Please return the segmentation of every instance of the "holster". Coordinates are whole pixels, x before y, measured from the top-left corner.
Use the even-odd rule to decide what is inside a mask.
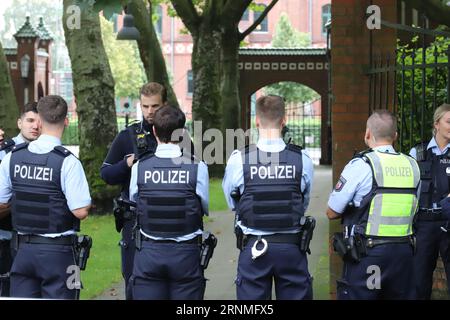
[[[310,243],[312,239],[314,230],[316,225],[316,221],[314,217],[308,216],[303,216],[300,220],[301,229],[299,234],[300,238],[300,251],[305,252],[309,254],[311,254],[310,247]]]
[[[234,231],[236,238],[236,245],[237,249],[242,250],[243,244],[243,237],[244,235],[242,230],[239,226],[235,225]]]
[[[90,250],[92,246],[92,239],[90,236],[86,235],[78,235],[77,240],[75,244],[75,249],[77,253],[77,265],[79,266],[80,270],[85,270],[87,262],[88,259],[90,254]]]
[[[367,255],[367,251],[364,239],[361,235],[357,234],[344,238],[343,233],[335,233],[333,237],[333,245],[334,251],[338,253],[344,261],[353,262],[360,262],[361,258]]]
[[[203,236],[203,241],[201,245],[200,256],[200,264],[203,269],[206,269],[213,254],[215,248],[217,244],[217,239],[213,234],[209,232],[205,232]]]
[[[117,199],[118,198],[114,198],[113,201],[113,215],[114,213],[116,231],[120,233],[124,225],[124,208],[120,205],[118,204]]]
[[[132,238],[134,239],[135,243],[136,250],[140,251],[142,247],[142,235],[140,231],[140,227],[136,220],[136,223],[133,228],[132,233]]]

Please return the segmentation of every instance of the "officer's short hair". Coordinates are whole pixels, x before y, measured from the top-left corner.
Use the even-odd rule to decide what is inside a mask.
[[[450,104],[445,103],[441,105],[435,110],[433,118],[433,124],[435,124],[440,121],[440,119],[446,114],[444,113],[450,112]],[[435,136],[437,132],[433,125],[433,136]]]
[[[61,97],[57,95],[50,95],[44,97],[40,99],[37,105],[38,114],[43,121],[52,124],[59,124],[63,122],[67,115],[68,107],[66,101]]]
[[[376,140],[381,139],[385,139],[394,141],[396,137],[397,129],[397,118],[389,111],[384,109],[380,109],[374,111],[367,121],[367,126]]]
[[[31,111],[31,112],[38,113],[37,108],[37,102],[30,102],[26,104],[25,104],[23,108],[21,108],[20,117],[21,119],[27,113]]]
[[[175,130],[184,128],[186,120],[185,114],[178,108],[170,105],[166,105],[157,110],[154,117],[153,124],[157,136],[160,141],[164,143],[174,142],[179,142],[179,139],[175,141],[171,138]]]
[[[279,96],[273,95],[266,95],[268,96],[263,96],[257,99],[256,104],[256,113],[263,123],[268,122],[273,123],[281,121],[285,115],[285,103],[283,98]]]
[[[162,85],[156,82],[151,82],[142,86],[140,91],[140,95],[149,96],[160,95],[162,99],[162,101],[164,104],[167,100],[167,92],[166,88]]]

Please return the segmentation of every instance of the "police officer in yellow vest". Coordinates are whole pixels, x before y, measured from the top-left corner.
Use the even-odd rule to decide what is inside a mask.
[[[386,110],[377,110],[368,118],[365,136],[365,142],[369,149],[356,155],[344,169],[339,180],[330,196],[326,213],[329,219],[342,218],[343,232],[335,234],[333,241],[334,249],[344,258],[343,278],[337,281],[337,299],[410,299],[413,295],[413,284],[412,280],[414,245],[412,222],[418,206],[418,193],[420,181],[420,171],[417,163],[412,157],[395,151],[392,145],[397,137],[396,117]]]

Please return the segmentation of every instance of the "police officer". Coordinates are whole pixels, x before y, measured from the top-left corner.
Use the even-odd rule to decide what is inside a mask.
[[[11,139],[7,139],[1,144],[0,151],[0,162],[7,153],[11,151],[14,145],[36,140],[40,133],[39,119],[36,107],[37,107],[37,102],[31,102],[25,105],[17,122],[20,133]],[[0,217],[0,296],[7,297],[9,296],[9,274],[11,267],[14,254],[10,251],[10,241],[12,237],[12,232],[11,217],[9,209],[5,209],[1,215],[3,218]]]
[[[412,227],[413,218],[417,208],[418,191],[420,180],[420,172],[416,161],[407,155],[396,152],[392,146],[397,137],[397,122],[395,116],[387,110],[377,110],[368,118],[365,136],[365,143],[370,149],[356,155],[344,169],[328,201],[327,215],[329,219],[342,218],[344,232],[335,235],[334,244],[338,253],[344,257],[343,278],[337,282],[337,299],[411,299],[412,287],[411,279],[412,274],[414,243]]]
[[[75,232],[79,230],[80,220],[86,218],[91,201],[86,178],[80,161],[61,145],[61,138],[65,127],[68,123],[66,102],[60,96],[47,96],[40,100],[37,106],[43,133],[37,140],[15,146],[11,152],[7,154],[0,165],[0,206],[5,207],[10,200],[13,228],[18,232],[17,241],[13,244],[18,250],[11,269],[11,297],[39,298],[75,299],[79,296],[76,286],[68,286],[68,267],[76,264],[74,253]]]
[[[40,133],[39,119],[37,111],[37,102],[30,102],[25,105],[18,120],[17,121],[17,125],[20,131],[20,132],[17,136],[10,139],[6,139],[1,145],[0,150],[0,162],[7,153],[11,151],[12,147],[17,144],[20,144],[26,142],[28,143],[35,140],[39,137]]]
[[[309,203],[309,198],[313,177],[313,167],[312,160],[300,147],[290,144],[286,145],[282,139],[281,132],[286,122],[284,99],[278,96],[269,95],[261,97],[256,101],[256,124],[259,134],[257,145],[250,145],[243,150],[235,150],[228,160],[222,185],[229,207],[236,212],[237,217],[236,228],[240,253],[236,281],[237,299],[247,299],[258,300],[271,298],[273,279],[275,282],[276,299],[312,299],[312,279],[308,271],[308,265],[305,250],[300,250],[301,223]],[[237,191],[242,195],[239,200],[230,194]]]
[[[167,102],[167,97],[166,89],[158,83],[151,82],[144,85],[140,91],[140,105],[143,117],[142,121],[131,125],[119,133],[114,140],[105,159],[100,171],[102,179],[107,183],[113,185],[119,184],[122,186],[121,197],[128,200],[129,185],[131,170],[134,161],[140,158],[147,153],[152,153],[156,150],[157,143],[152,130],[154,116],[156,111]],[[122,272],[125,282],[126,300],[132,299],[131,293],[131,289],[128,284],[133,268],[133,262],[135,250],[135,245],[132,239],[132,231],[135,221],[129,210],[122,226],[116,227],[120,233],[121,227],[122,237],[120,244],[121,248]]]
[[[418,161],[421,171],[421,192],[418,213],[415,220],[414,227],[417,238],[417,252],[414,258],[414,277],[416,284],[417,299],[430,299],[432,290],[433,274],[438,256],[440,253],[445,268],[447,283],[450,291],[450,235],[447,229],[449,210],[442,211],[441,202],[446,208],[450,198],[446,198],[450,191],[450,104],[443,104],[435,110],[433,136],[429,142],[421,143],[411,149],[410,155]]]
[[[164,106],[155,113],[153,124],[153,132],[158,142],[155,154],[138,161],[132,168],[130,187],[130,199],[137,202],[139,234],[136,238],[141,240],[136,251],[131,281],[133,299],[151,299],[196,300],[203,299],[205,281],[200,261],[200,246],[202,239],[202,216],[208,213],[209,185],[208,170],[205,163],[197,160],[189,154],[181,152],[178,142],[185,123],[185,116],[180,109],[170,106]]]

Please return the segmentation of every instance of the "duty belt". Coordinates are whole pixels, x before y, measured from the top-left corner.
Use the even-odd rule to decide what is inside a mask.
[[[42,244],[63,245],[74,245],[76,240],[76,236],[62,236],[54,238],[46,237],[35,235],[18,235],[18,243],[21,244],[25,243],[36,244]]]
[[[201,236],[196,236],[195,238],[188,240],[184,241],[166,240],[157,240],[144,236],[142,237],[142,241],[147,241],[155,243],[163,243],[182,244],[197,244],[201,245],[202,243],[202,236],[200,235]]]
[[[412,245],[414,245],[414,240],[413,236],[409,236],[405,237],[369,237],[365,239],[365,244],[367,248],[372,248],[379,245],[390,244],[395,244],[408,243]]]
[[[299,245],[301,239],[298,233],[294,233],[296,234],[278,234],[266,235],[262,235],[261,238],[263,238],[269,243],[288,243],[295,244]],[[246,246],[251,240],[257,240],[259,236],[253,235],[243,235],[242,244],[242,248]]]
[[[417,214],[417,220],[420,221],[437,221],[444,220],[442,213],[442,208],[420,208]]]

